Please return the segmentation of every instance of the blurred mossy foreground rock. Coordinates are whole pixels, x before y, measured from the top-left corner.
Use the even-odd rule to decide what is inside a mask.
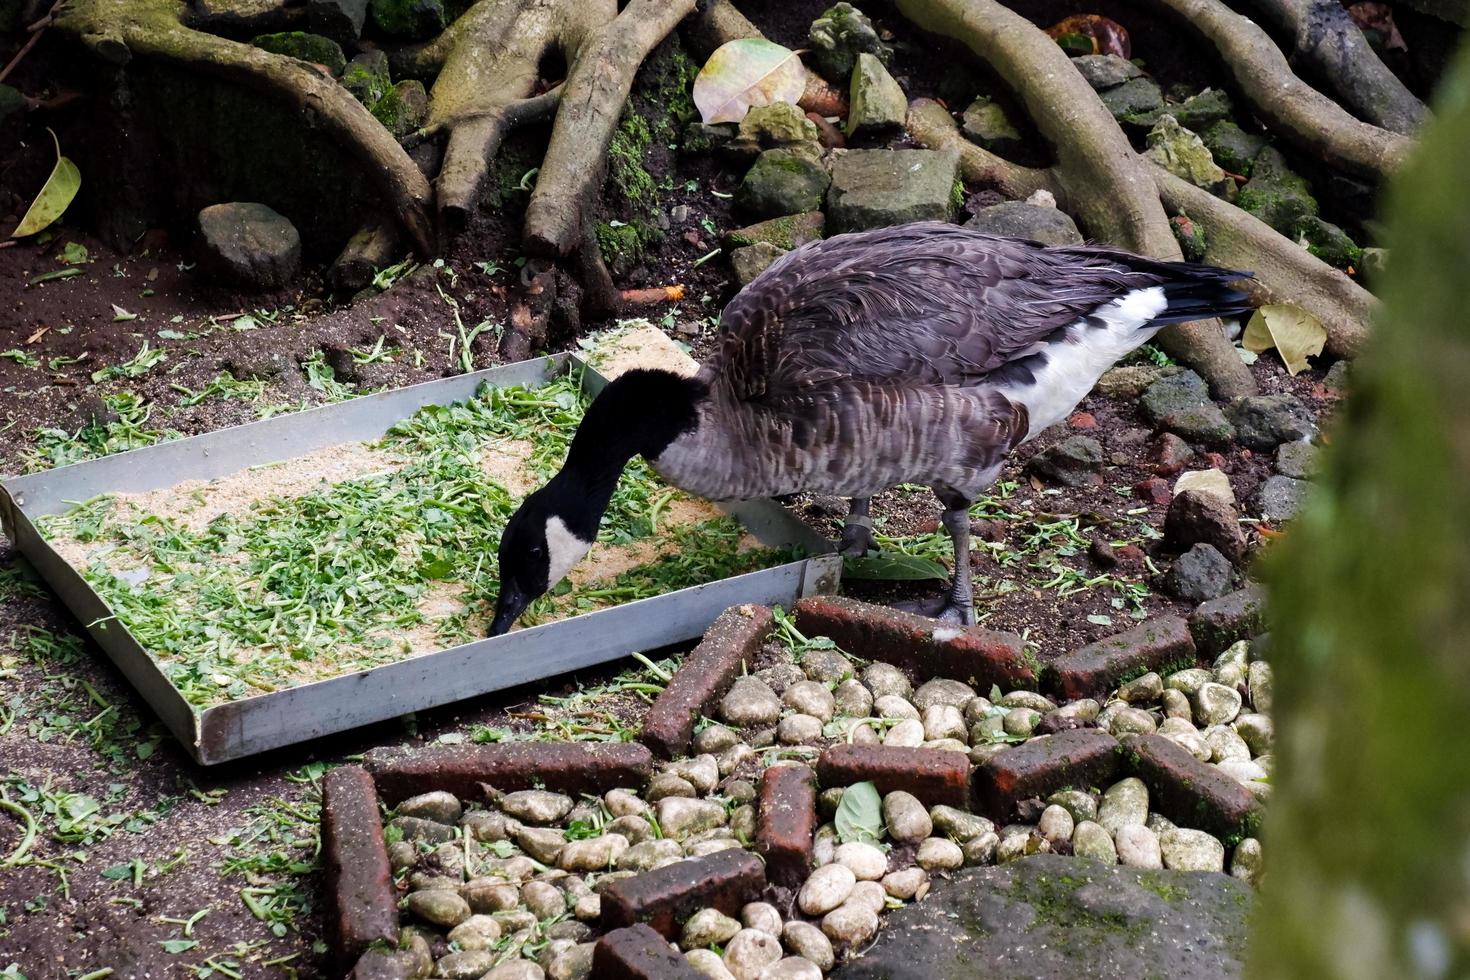
[[[274,289],[286,285],[299,274],[301,261],[301,239],[290,221],[266,205],[257,203],[233,202],[205,207],[198,215],[201,242],[199,260],[201,270],[214,281],[247,289]]]
[[[826,210],[829,232],[833,234],[926,220],[950,220],[954,214],[957,159],[953,154],[916,150],[850,150],[835,156]]]
[[[926,900],[887,914],[879,939],[860,957],[833,975],[844,980],[1021,980],[1074,980],[1081,977],[1126,980],[1145,977],[1167,977],[1171,980],[1224,980],[1241,976],[1251,892],[1247,884],[1220,873],[1188,873],[1105,865],[1056,855],[1036,855],[998,866],[967,869],[936,881]]]

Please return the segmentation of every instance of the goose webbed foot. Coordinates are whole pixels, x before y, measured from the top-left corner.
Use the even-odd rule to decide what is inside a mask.
[[[852,498],[850,505],[850,511],[836,545],[838,553],[843,557],[862,557],[877,547],[869,514],[869,506],[870,498]]]
[[[959,599],[949,593],[939,596],[893,604],[894,608],[955,625],[970,626],[976,623],[975,610],[969,596]]]

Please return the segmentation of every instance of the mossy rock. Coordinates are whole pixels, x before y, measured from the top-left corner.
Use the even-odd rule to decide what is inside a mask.
[[[1293,237],[1299,224],[1304,218],[1317,216],[1319,208],[1306,180],[1289,168],[1280,152],[1268,146],[1258,154],[1253,164],[1251,179],[1240,191],[1235,202],[1241,208],[1261,219],[1282,234]]]
[[[447,24],[446,12],[442,0],[371,0],[369,15],[376,30],[382,34],[396,39],[423,40],[442,32]]]
[[[427,117],[428,109],[428,96],[423,83],[415,79],[397,82],[380,101],[372,107],[373,114],[395,137],[400,139],[422,126]]]
[[[1129,80],[1120,85],[1099,93],[1099,97],[1104,105],[1115,118],[1121,120],[1126,117],[1139,116],[1160,109],[1164,104],[1162,91],[1155,80],[1144,77],[1138,77]]]
[[[1164,105],[1151,111],[1125,115],[1121,120],[1127,125],[1137,128],[1151,128],[1166,114],[1173,116],[1181,126],[1194,131],[1198,131],[1229,116],[1232,110],[1230,100],[1222,90],[1206,89],[1176,104]]]
[[[906,118],[908,102],[906,95],[878,58],[865,52],[858,55],[857,64],[851,76],[847,130],[849,134],[886,133],[903,127]]]
[[[1207,239],[1205,227],[1189,218],[1188,214],[1180,214],[1170,219],[1170,226],[1186,260],[1196,262],[1203,261],[1207,248]]]
[[[680,148],[682,152],[693,155],[708,154],[730,143],[735,137],[737,130],[735,124],[707,124],[695,119],[687,124],[681,137]]]
[[[735,195],[735,204],[752,216],[767,218],[813,211],[820,209],[831,177],[816,155],[796,146],[775,148],[762,153],[745,177]]]
[[[1072,59],[1071,63],[1078,70],[1093,89],[1097,91],[1105,91],[1142,75],[1142,70],[1132,62],[1117,55],[1089,54]]]
[[[305,62],[323,65],[335,76],[341,75],[346,67],[346,58],[340,45],[328,38],[305,32],[294,31],[255,36],[251,43],[256,47],[277,54],[292,57]]]
[[[1250,176],[1255,159],[1268,144],[1268,140],[1262,136],[1246,132],[1232,121],[1221,119],[1200,131],[1200,137],[1218,164],[1229,172],[1243,176]]]
[[[762,150],[799,143],[817,144],[819,137],[819,131],[814,123],[808,119],[800,108],[789,103],[778,102],[765,106],[755,107],[749,110],[739,125],[738,138],[753,144]]]
[[[759,242],[735,250],[731,255],[732,270],[739,285],[743,287],[747,285],[786,252],[782,249],[767,242]]]
[[[1148,133],[1145,156],[1170,172],[1196,186],[1228,199],[1234,192],[1235,184],[1214,160],[1198,135],[1183,126],[1171,115],[1165,114]]]
[[[346,66],[341,77],[341,83],[361,102],[370,108],[386,96],[392,88],[387,55],[383,51],[375,49],[356,55]]]
[[[962,131],[971,141],[985,149],[1004,156],[1011,156],[1021,148],[1021,135],[1009,118],[1001,105],[982,95],[970,105],[963,114]]]
[[[807,243],[824,237],[825,217],[820,211],[773,218],[729,232],[723,237],[725,246],[732,249],[766,243],[783,250],[790,250]]]
[[[861,53],[871,54],[886,64],[891,59],[892,49],[881,41],[870,19],[858,9],[845,2],[840,2],[828,9],[811,24],[808,37],[809,61],[816,71],[832,82],[838,84],[848,81]]]
[[[1330,265],[1343,269],[1360,264],[1363,251],[1342,228],[1315,216],[1301,218],[1296,229],[1298,240],[1305,242],[1310,253]]]

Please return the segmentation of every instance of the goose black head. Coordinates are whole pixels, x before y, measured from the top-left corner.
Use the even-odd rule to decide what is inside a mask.
[[[696,403],[708,393],[707,383],[665,371],[634,369],[608,384],[588,409],[569,449],[566,465],[544,487],[528,496],[508,523],[499,544],[500,590],[490,636],[505,633],[529,604],[559,582],[593,546],[601,520],[624,467],[637,454],[654,460],[676,437],[697,427]]]
[[[559,582],[592,547],[602,511],[586,499],[570,492],[566,480],[554,479],[549,484],[529,496],[508,522],[501,539],[499,551],[500,587],[494,619],[488,635],[495,636],[506,632],[529,604]]]

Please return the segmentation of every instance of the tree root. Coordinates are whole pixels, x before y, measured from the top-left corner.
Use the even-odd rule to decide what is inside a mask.
[[[993,0],[898,0],[898,10],[921,28],[958,39],[995,70],[1018,95],[1040,133],[1053,147],[1058,160],[1051,174],[1086,232],[1093,237],[1158,259],[1177,260],[1183,256],[1172,233],[1152,175],[1097,96],[1055,41],[1026,19]],[[1160,346],[1198,371],[1219,398],[1255,393],[1255,381],[1226,338],[1218,319],[1169,326],[1159,333]],[[1010,167],[1004,171],[1013,179],[1025,175]]]
[[[1033,168],[1013,163],[976,145],[962,135],[948,109],[934,100],[920,98],[910,104],[906,126],[910,134],[928,148],[956,153],[959,159],[961,175],[965,181],[993,187],[1009,198],[1025,199],[1038,190],[1046,190],[1053,195],[1059,208],[1070,213],[1072,209],[1066,189],[1051,168]]]
[[[184,0],[71,0],[63,7],[54,29],[80,40],[108,64],[121,65],[136,57],[160,61],[262,91],[285,102],[320,124],[330,137],[355,151],[378,185],[414,247],[425,255],[431,251],[434,238],[429,210],[431,191],[426,179],[398,143],[347,90],[306,63],[185,27],[183,20],[187,12]]]
[[[1426,107],[1381,61],[1342,4],[1332,0],[1251,0],[1252,5],[1269,23],[1292,38],[1294,47],[1289,61],[1329,85],[1338,98],[1364,120],[1392,132],[1410,136],[1426,118]]]
[[[1295,76],[1287,60],[1263,29],[1217,0],[1153,0],[1157,4],[1179,15],[1212,44],[1253,111],[1272,131],[1328,165],[1358,176],[1378,181],[1401,167],[1413,144],[1407,137],[1360,120]]]

